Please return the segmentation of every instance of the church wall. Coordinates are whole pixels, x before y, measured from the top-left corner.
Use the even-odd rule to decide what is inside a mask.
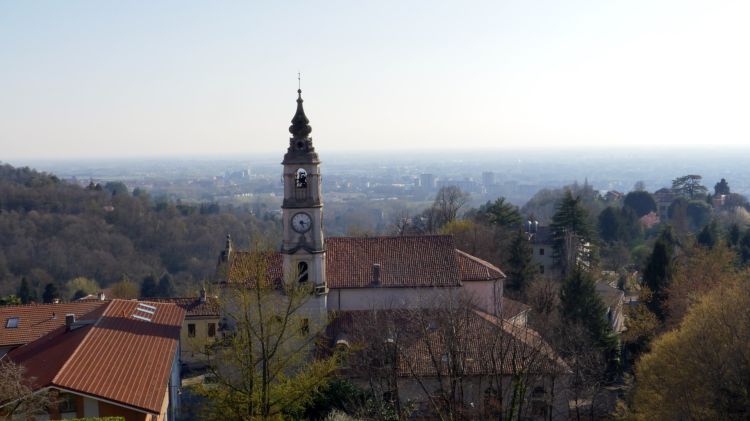
[[[330,289],[328,296],[328,311],[349,310],[397,309],[421,308],[434,306],[442,300],[449,291],[456,293],[460,292],[460,287],[447,287],[433,288],[428,287],[416,288],[391,288],[374,287],[370,288],[352,288]]]

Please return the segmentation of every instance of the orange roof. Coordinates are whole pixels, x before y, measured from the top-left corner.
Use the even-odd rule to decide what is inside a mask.
[[[477,281],[503,279],[505,275],[500,269],[488,262],[464,252],[460,250],[456,250],[457,258],[462,281]]]
[[[143,301],[148,301],[157,302],[172,303],[182,308],[186,311],[186,317],[219,317],[220,313],[220,307],[216,297],[207,296],[205,302],[201,302],[199,297],[195,297],[147,298],[140,299]]]
[[[153,316],[136,310],[141,301],[113,300],[103,310],[86,316],[94,316],[95,322],[70,330],[61,327],[36,341],[8,353],[8,358],[26,367],[28,376],[37,378],[36,387],[52,386],[98,397],[148,413],[160,414],[178,344],[180,329],[185,313],[183,309],[172,303],[146,303],[155,307]],[[150,322],[133,316],[138,314],[150,317]]]
[[[55,304],[34,304],[14,306],[0,306],[0,347],[11,347],[23,345],[33,341],[65,324],[65,314],[76,314],[76,319],[106,304],[106,301],[90,300]],[[18,327],[7,327],[10,318],[18,318]]]
[[[363,238],[343,237],[334,237],[326,239],[326,277],[329,288],[365,288],[373,286],[373,264],[380,264],[380,280],[379,287],[443,287],[460,286],[462,281],[496,280],[505,278],[503,272],[492,264],[456,249],[453,237],[446,235],[426,235],[420,236],[374,237]],[[228,273],[229,282],[249,282],[253,261],[252,252],[232,252]],[[282,280],[282,254],[274,253],[268,257],[267,279],[275,283]]]

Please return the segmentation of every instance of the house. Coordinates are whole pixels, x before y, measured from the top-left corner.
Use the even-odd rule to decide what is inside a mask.
[[[540,226],[538,221],[527,221],[526,232],[532,247],[532,261],[536,266],[539,274],[549,277],[554,277],[559,276],[560,270],[555,264],[553,257],[553,243],[552,232],[549,226]]]
[[[624,293],[623,291],[604,282],[596,282],[595,289],[606,309],[606,316],[609,323],[610,327],[614,333],[619,334],[625,330],[624,315],[624,309],[623,305],[624,301]]]
[[[673,201],[675,197],[675,193],[671,189],[667,188],[662,188],[656,191],[655,191],[653,195],[657,205],[657,213],[661,221],[667,221],[669,217],[668,210],[669,212],[669,207]]]
[[[219,303],[216,297],[207,296],[206,290],[202,288],[198,297],[150,298],[143,298],[144,301],[164,303],[172,303],[182,308],[185,312],[185,317],[182,326],[180,336],[181,349],[180,358],[183,364],[196,367],[202,365],[203,348],[220,336],[220,312]]]
[[[84,315],[106,305],[108,301],[96,300],[78,301],[67,303],[34,304],[10,306],[0,306],[0,358],[13,349],[27,344],[65,325],[65,315],[72,314],[79,319]]]
[[[431,399],[445,403],[446,397],[462,402],[466,417],[472,419],[495,419],[517,391],[524,394],[525,405],[521,417],[528,420],[567,419],[568,414],[566,380],[570,373],[569,367],[533,329],[515,324],[480,310],[434,311],[423,309],[349,311],[337,314],[328,330],[329,346],[350,350],[342,373],[357,384],[370,389],[385,400],[416,403],[416,411],[412,416],[417,418],[434,416]]]
[[[56,397],[57,404],[49,408],[49,419],[118,416],[128,421],[156,421],[176,419],[179,403],[178,393],[180,373],[179,354],[179,331],[186,311],[173,303],[158,303],[129,300],[113,300],[98,304],[80,317],[74,313],[58,315],[64,322],[35,340],[10,351],[5,358],[25,367],[27,378],[32,379],[32,387],[38,393],[45,391]],[[0,413],[8,403],[0,403]]]

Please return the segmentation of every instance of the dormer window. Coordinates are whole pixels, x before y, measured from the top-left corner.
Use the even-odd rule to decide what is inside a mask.
[[[307,174],[305,170],[301,168],[297,170],[295,180],[295,184],[297,188],[307,188]]]
[[[6,320],[6,328],[18,328],[19,317],[12,317]]]

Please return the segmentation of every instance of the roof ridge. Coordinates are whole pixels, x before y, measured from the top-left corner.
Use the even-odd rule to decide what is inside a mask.
[[[83,346],[89,339],[91,335],[94,330],[98,325],[102,319],[107,313],[113,303],[119,300],[115,299],[107,302],[106,307],[102,313],[97,319],[96,321],[86,333],[84,337],[78,344],[73,352],[69,356],[60,368],[56,374],[51,380],[50,382],[57,385],[57,380],[66,369],[71,362],[79,352]],[[88,314],[92,312],[86,313]],[[99,308],[95,309],[98,310]]]
[[[363,240],[380,239],[388,239],[411,238],[434,238],[438,237],[453,238],[454,236],[450,234],[414,234],[410,235],[380,235],[364,237],[344,236],[336,236],[326,237],[326,240],[333,239],[359,239]]]

